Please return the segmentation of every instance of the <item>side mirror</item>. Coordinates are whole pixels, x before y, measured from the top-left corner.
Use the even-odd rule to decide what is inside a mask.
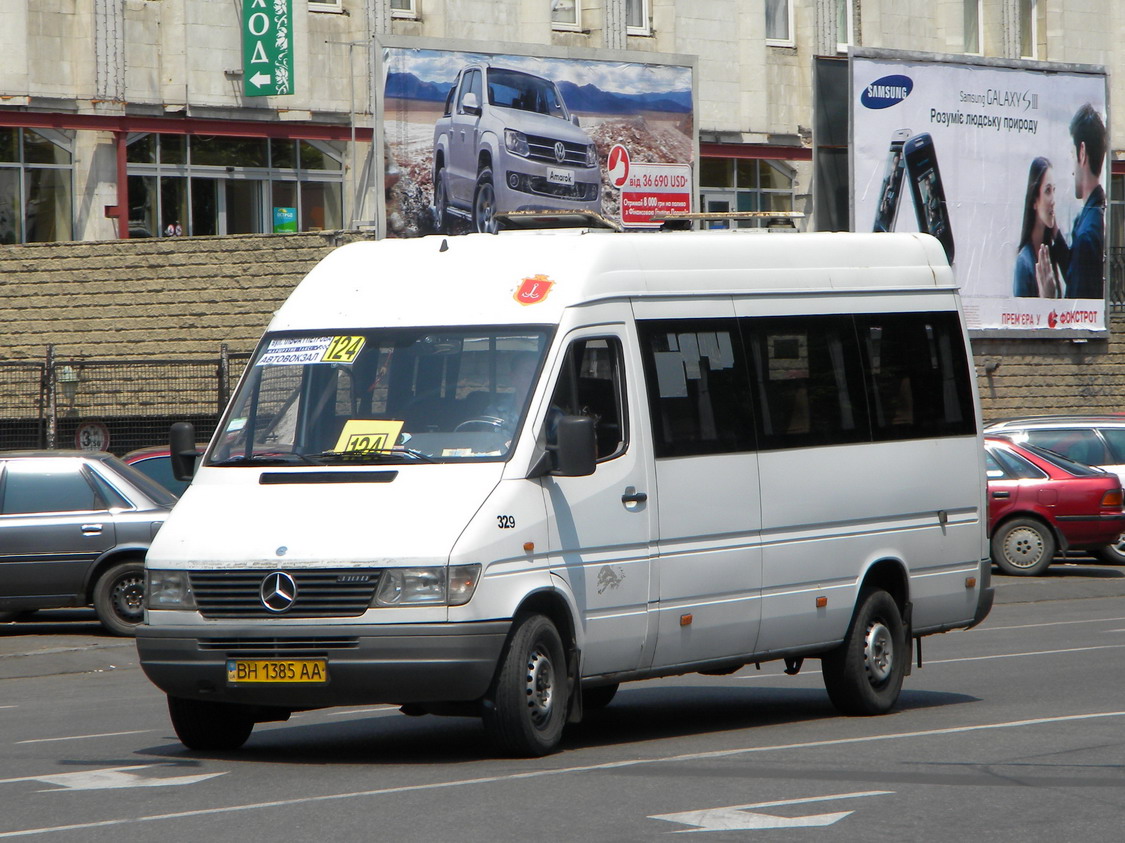
[[[177,422],[171,425],[169,440],[170,448],[170,458],[173,474],[176,479],[183,481],[190,480],[196,471],[197,453],[194,424],[187,422]]]
[[[572,114],[570,118],[570,122],[577,127],[581,127],[580,121],[578,116]]]
[[[595,420],[587,416],[564,416],[558,420],[556,444],[547,448],[554,458],[554,471],[561,476],[587,476],[593,474],[596,466],[597,448],[595,432]]]
[[[468,92],[462,100],[462,110],[466,113],[477,115],[481,115],[481,106],[479,98],[477,94],[473,92]]]

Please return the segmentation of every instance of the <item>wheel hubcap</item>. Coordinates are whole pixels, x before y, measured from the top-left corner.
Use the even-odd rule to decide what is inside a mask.
[[[115,584],[112,594],[112,603],[118,615],[123,619],[129,621],[135,621],[142,616],[144,595],[143,584],[143,578],[134,576],[121,579]]]
[[[889,677],[893,668],[893,637],[888,627],[883,623],[877,621],[868,628],[865,638],[865,647],[864,654],[866,670],[871,681],[876,684],[886,681]]]
[[[549,718],[552,708],[554,691],[553,666],[547,653],[537,648],[528,657],[525,692],[527,700],[527,706],[533,722],[537,725],[541,725]]]
[[[1020,528],[1013,531],[1006,536],[1003,547],[1005,556],[1008,562],[1015,567],[1026,568],[1034,566],[1043,557],[1044,547],[1042,537],[1037,531],[1027,528]]]

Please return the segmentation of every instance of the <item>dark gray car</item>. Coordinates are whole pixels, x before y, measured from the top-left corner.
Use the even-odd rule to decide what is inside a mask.
[[[0,451],[0,620],[12,620],[28,610],[93,605],[103,626],[116,635],[130,635],[143,618],[144,558],[151,541],[177,499],[173,494],[110,454],[73,451]]]

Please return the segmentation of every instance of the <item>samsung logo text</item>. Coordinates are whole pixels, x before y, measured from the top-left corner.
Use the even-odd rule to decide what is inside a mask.
[[[861,102],[864,107],[871,109],[881,109],[890,107],[899,103],[909,96],[913,88],[913,80],[909,77],[902,75],[889,75],[876,80],[867,86],[861,95]]]

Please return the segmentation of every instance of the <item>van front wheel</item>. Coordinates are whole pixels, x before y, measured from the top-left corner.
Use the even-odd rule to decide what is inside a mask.
[[[825,686],[832,703],[842,714],[866,716],[887,713],[897,702],[909,653],[900,611],[893,598],[881,588],[861,591],[857,610],[845,640],[840,646],[822,658],[822,673]]]
[[[566,719],[569,696],[569,684],[565,655],[559,634],[552,622],[543,615],[527,615],[518,620],[510,636],[484,709],[484,725],[491,737],[506,751],[514,755],[528,757],[543,756],[553,751],[558,745]]]
[[[204,751],[227,751],[239,749],[251,735],[255,722],[254,718],[240,706],[225,702],[188,699],[168,696],[168,708],[171,721],[178,738],[188,749]]]

